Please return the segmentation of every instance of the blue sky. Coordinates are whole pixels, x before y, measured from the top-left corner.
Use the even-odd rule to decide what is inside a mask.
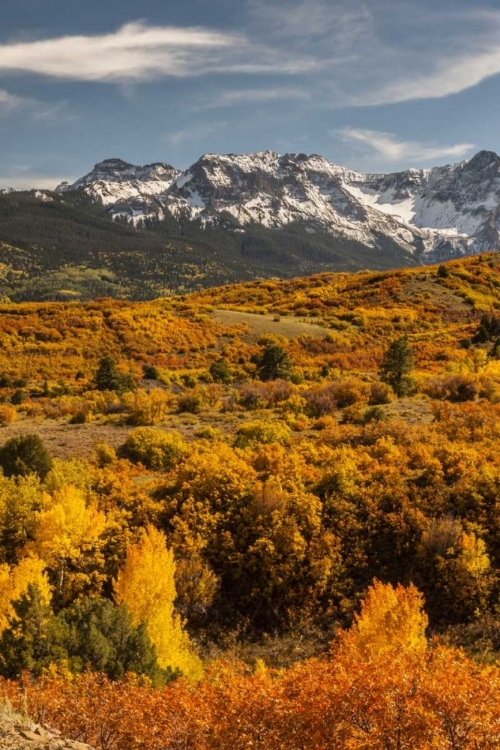
[[[270,149],[283,152],[320,153],[338,163],[366,171],[389,171],[461,161],[483,148],[500,151],[500,3],[459,0],[172,0],[1,0],[0,13],[0,187],[53,187],[58,181],[76,179],[105,157],[118,157],[141,164],[162,160],[184,169],[205,152],[246,152]]]

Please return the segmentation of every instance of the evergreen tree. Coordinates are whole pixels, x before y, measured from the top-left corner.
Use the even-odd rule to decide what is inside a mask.
[[[30,474],[37,474],[43,481],[52,468],[52,460],[41,438],[35,434],[29,434],[23,436],[11,438],[0,449],[0,466],[7,477],[16,476],[26,476]]]
[[[12,606],[15,614],[9,618],[9,625],[3,632],[0,639],[0,674],[5,677],[13,679],[18,677],[26,670],[35,675],[39,675],[43,668],[65,656],[64,651],[57,653],[57,640],[50,628],[55,624],[52,612],[37,584],[29,584],[27,590]]]
[[[149,676],[156,685],[166,681],[167,674],[158,667],[156,653],[147,634],[144,623],[134,626],[129,610],[123,605],[116,606],[108,600],[99,598],[85,598],[60,614],[58,619],[62,626],[59,631],[64,634],[64,644],[72,671],[79,672],[90,666],[94,670],[105,673],[112,679],[122,679],[128,671]]]
[[[292,374],[292,364],[287,352],[280,345],[269,343],[260,354],[253,360],[257,366],[257,374],[260,380],[265,381],[269,381],[277,379],[289,380]]]
[[[106,356],[101,359],[97,370],[94,377],[94,383],[97,390],[104,391],[109,391],[126,392],[134,389],[134,382],[130,375],[119,373],[115,360],[110,356]]]
[[[112,391],[118,389],[120,375],[117,369],[115,360],[111,356],[106,356],[101,359],[98,368],[95,374],[94,381],[97,390],[104,391]]]
[[[409,376],[414,366],[414,360],[413,353],[406,336],[402,336],[391,343],[385,353],[380,369],[380,375],[381,379],[392,387],[397,396],[401,397],[407,395],[411,392],[413,385],[412,380]]]

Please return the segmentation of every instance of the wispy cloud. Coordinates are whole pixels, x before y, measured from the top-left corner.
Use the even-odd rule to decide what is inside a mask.
[[[271,3],[266,0],[250,0],[249,6],[250,16],[266,34],[282,38],[293,37],[296,44],[306,43],[312,39],[316,45],[322,39],[329,41],[330,50],[338,54],[362,39],[367,39],[373,36],[373,15],[365,2],[342,0],[281,0]]]
[[[389,104],[428,98],[440,98],[461,92],[476,86],[489,78],[500,74],[500,39],[499,45],[480,53],[472,54],[466,51],[462,56],[437,61],[435,70],[427,75],[406,77],[372,92],[366,92],[358,98],[353,97],[352,104],[371,105]]]
[[[207,97],[199,103],[199,109],[212,109],[237,105],[265,103],[286,99],[303,100],[310,100],[310,92],[300,88],[290,87],[270,87],[228,90],[221,91],[211,95],[210,98]]]
[[[203,140],[214,134],[222,131],[228,126],[228,122],[202,122],[164,135],[164,140],[174,145],[181,145],[187,143]]]
[[[415,141],[406,141],[399,139],[395,134],[359,128],[345,128],[331,131],[331,135],[347,142],[361,144],[367,147],[378,156],[389,162],[410,162],[414,161],[419,164],[446,158],[462,159],[474,148],[474,144],[468,143],[461,143],[448,146],[442,146],[435,144],[428,144]]]
[[[0,89],[0,114],[6,114],[24,107],[28,104],[31,100],[26,99],[12,94],[6,91],[7,90]]]
[[[26,114],[28,112],[32,119],[40,121],[50,121],[63,119],[69,119],[73,118],[65,110],[68,102],[47,103],[33,98],[19,96],[11,93],[3,89],[0,89],[0,117],[6,116],[20,112]]]
[[[0,45],[0,73],[21,71],[61,79],[97,82],[127,83],[154,79],[161,77],[192,77],[212,73],[297,73],[314,68],[318,63],[312,58],[298,56],[286,51],[251,43],[244,34],[224,32],[202,28],[149,26],[141,22],[127,24],[113,33],[93,36],[70,36],[26,42],[16,42]]]
[[[459,8],[427,7],[425,12],[404,0],[399,3],[367,0],[280,0],[270,3],[266,0],[250,0],[250,15],[260,32],[275,40],[278,46],[287,46],[292,38],[294,47],[315,57],[321,75],[311,82],[312,98],[320,104],[328,99],[331,107],[376,106],[428,98],[440,98],[467,90],[500,73],[500,11],[492,8]]]

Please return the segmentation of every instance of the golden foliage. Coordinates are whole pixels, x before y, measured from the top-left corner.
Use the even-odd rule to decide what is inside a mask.
[[[145,623],[150,639],[157,651],[159,666],[179,671],[192,680],[201,677],[201,663],[192,650],[189,639],[178,614],[173,607],[176,596],[175,581],[176,566],[172,549],[167,549],[165,535],[150,525],[137,545],[128,545],[125,564],[114,583],[114,595],[117,603],[124,603],[128,608],[136,624]]]

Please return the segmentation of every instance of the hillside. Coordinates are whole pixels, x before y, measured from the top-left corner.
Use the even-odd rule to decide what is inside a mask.
[[[103,750],[178,747],[208,750],[254,747],[280,749],[383,747],[389,734],[412,748],[451,747],[456,726],[467,738],[464,749],[494,748],[500,696],[498,596],[500,589],[500,456],[500,255],[491,253],[432,266],[380,272],[328,273],[288,280],[249,282],[148,301],[112,300],[3,303],[0,310],[0,698],[72,738]]]
[[[255,225],[243,234],[219,228],[202,229],[197,221],[178,221],[171,218],[141,229],[113,219],[106,210],[79,193],[61,195],[41,193],[7,193],[0,196],[0,290],[3,298],[15,301],[53,299],[90,299],[102,296],[130,299],[145,299],[237,281],[266,277],[290,277],[324,269],[355,270],[375,263],[375,267],[386,268],[412,263],[396,248],[388,244],[386,254],[379,253],[375,261],[362,243],[334,240],[326,233],[309,234],[299,225],[276,231]]]

